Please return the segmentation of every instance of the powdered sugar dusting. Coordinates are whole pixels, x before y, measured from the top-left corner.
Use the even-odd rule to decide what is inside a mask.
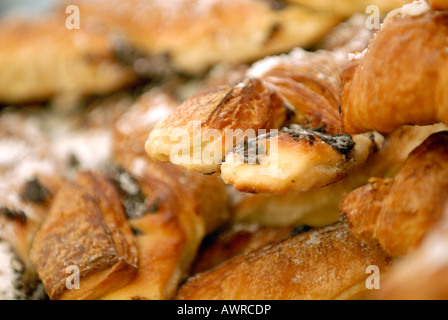
[[[407,16],[418,16],[423,14],[431,10],[430,6],[428,4],[425,0],[420,0],[418,1],[414,1],[413,3],[407,4],[400,8],[398,8],[390,12],[387,16],[384,21],[384,25],[386,25],[389,21],[389,20],[398,15]]]
[[[19,289],[21,280],[21,274],[23,267],[13,254],[11,246],[5,242],[0,240],[0,300],[25,299],[24,293]]]

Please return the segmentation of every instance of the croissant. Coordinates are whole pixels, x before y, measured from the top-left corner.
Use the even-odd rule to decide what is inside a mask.
[[[350,193],[343,198],[340,207],[341,214],[355,236],[369,242],[379,242],[384,249],[392,256],[403,256],[415,250],[430,229],[441,217],[447,200],[448,178],[448,131],[432,134],[421,146],[414,150],[393,179],[387,178],[372,179],[370,183]]]
[[[414,124],[424,125],[442,122],[448,123],[447,95],[444,70],[447,58],[446,51],[446,41],[448,30],[446,22],[448,18],[446,12],[432,11],[424,0],[404,7],[400,10],[393,12],[386,18],[383,28],[377,33],[364,54],[357,59],[353,60],[351,65],[346,68],[343,74],[343,90],[341,107],[343,128],[346,133],[358,133],[373,130],[381,132],[390,132],[405,124]]]
[[[176,299],[187,300],[244,300],[275,299],[282,300],[295,299],[299,300],[308,299],[346,299],[359,297],[366,294],[366,268],[370,265],[375,265],[382,271],[386,271],[392,261],[378,246],[368,246],[351,235],[350,231],[341,222],[330,226],[305,232],[281,242],[232,259],[211,270],[195,275],[179,288]]]

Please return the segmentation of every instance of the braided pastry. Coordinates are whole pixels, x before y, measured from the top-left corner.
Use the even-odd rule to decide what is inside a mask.
[[[387,178],[372,179],[369,184],[356,190],[345,196],[340,206],[341,214],[351,229],[352,233],[365,241],[373,242],[379,242],[389,255],[398,256],[406,255],[416,248],[430,228],[441,218],[444,207],[447,200],[448,180],[448,131],[433,134],[421,145],[412,152],[398,173],[393,179]]]
[[[448,55],[446,51],[448,32],[447,22],[448,16],[446,12],[432,11],[424,0],[404,7],[400,10],[393,12],[387,17],[383,27],[376,35],[363,56],[358,59],[353,60],[351,65],[347,67],[343,75],[342,114],[343,130],[349,133],[358,133],[373,130],[381,132],[390,132],[405,124],[415,124],[424,125],[442,122],[448,123],[448,118],[446,80],[443,67],[447,61]]]

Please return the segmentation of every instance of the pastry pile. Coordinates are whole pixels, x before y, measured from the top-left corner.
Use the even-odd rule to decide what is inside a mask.
[[[445,72],[448,50],[448,1],[411,1],[201,0],[110,0],[70,1],[80,12],[80,29],[66,29],[65,2],[43,17],[31,19],[4,16],[0,21],[0,216],[0,299],[103,299],[107,300],[230,299],[448,299],[447,254],[448,176],[448,78]],[[368,29],[365,8],[374,4],[383,16],[379,30]]]

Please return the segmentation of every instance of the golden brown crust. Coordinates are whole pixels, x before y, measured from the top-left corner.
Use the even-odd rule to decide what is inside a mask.
[[[140,99],[117,123],[115,131],[114,159],[124,169],[114,178],[124,193],[125,203],[127,197],[131,201],[128,213],[128,222],[132,227],[138,248],[139,264],[137,274],[129,284],[118,290],[108,292],[102,299],[168,299],[172,298],[179,283],[187,274],[204,236],[214,230],[228,220],[227,196],[222,181],[215,176],[207,176],[194,172],[189,172],[174,164],[154,162],[145,155],[144,142],[156,121],[167,112],[175,108],[177,102],[162,90],[153,90]],[[131,182],[131,189],[127,184]]]
[[[356,12],[360,12],[365,13],[366,9],[369,5],[373,5],[377,6],[382,14],[386,13],[391,10],[402,6],[407,3],[412,2],[412,0],[342,0],[338,1],[326,0],[285,0],[288,2],[295,3],[308,6],[316,10],[331,10],[337,14],[347,17],[349,17]]]
[[[356,239],[343,224],[339,223],[331,226],[306,232],[282,242],[230,260],[214,269],[191,278],[181,287],[176,298],[187,300],[218,299],[277,299],[281,300],[290,299],[346,299],[366,290],[365,286],[367,265],[376,265],[382,270],[387,269],[390,260],[384,252],[377,247],[368,246]]]
[[[424,125],[442,122],[448,123],[448,117],[445,68],[448,56],[446,52],[446,40],[448,33],[448,16],[446,12],[429,11],[416,16],[409,16],[400,14],[390,17],[371,43],[362,59],[354,62],[358,65],[355,70],[352,64],[343,81],[342,108],[343,131],[350,133],[357,133],[373,130],[381,132],[390,132],[405,124],[415,124]]]
[[[346,177],[340,181],[323,188],[316,189],[305,192],[293,191],[283,194],[246,194],[238,193],[236,203],[234,207],[234,220],[243,223],[255,223],[265,226],[292,226],[302,224],[313,226],[323,226],[339,221],[339,205],[344,195],[366,184],[371,177],[380,177],[393,178],[412,151],[426,140],[431,134],[448,129],[447,125],[439,124],[437,125],[421,127],[417,126],[404,126],[390,134],[386,136],[382,148],[375,153],[362,165],[355,169]]]
[[[207,89],[196,94],[188,99],[167,117],[161,120],[151,132],[146,143],[146,151],[153,159],[161,161],[171,161],[184,167],[207,173],[217,171],[224,155],[234,147],[244,136],[247,129],[256,135],[258,130],[263,129],[279,128],[286,119],[286,110],[283,105],[283,101],[276,95],[274,91],[268,88],[258,79],[247,78],[238,84],[223,86]],[[223,151],[212,154],[211,163],[203,159],[203,150],[211,146],[212,150]],[[179,160],[179,154],[172,154],[174,149],[182,143],[182,156]],[[210,136],[216,131],[219,132],[222,139],[212,140]],[[231,139],[225,137],[227,132],[232,133]],[[179,135],[183,139],[179,142]]]
[[[53,203],[47,218],[34,240],[31,252],[31,258],[50,298],[55,299],[94,299],[100,297],[106,292],[125,285],[137,273],[137,252],[131,230],[125,222],[124,212],[114,188],[105,180],[97,175],[90,173],[80,173],[77,180],[79,185],[68,183],[59,191]],[[66,285],[67,278],[66,269],[70,266],[76,266],[79,270],[80,281],[78,290],[70,290]]]
[[[66,16],[56,16],[41,18],[17,19],[2,20],[0,26],[0,40],[2,47],[0,54],[0,67],[3,71],[0,75],[0,103],[16,103],[40,101],[49,99],[57,95],[75,95],[104,94],[123,87],[135,82],[136,78],[133,72],[119,63],[114,52],[113,45],[107,34],[98,29],[90,29],[86,24],[80,30],[70,30],[66,28],[65,23]]]
[[[192,73],[202,72],[215,63],[222,62],[234,64],[250,62],[269,55],[285,52],[297,46],[307,46],[319,39],[339,21],[339,17],[329,12],[318,12],[306,9],[301,6],[290,5],[272,9],[268,1],[249,0],[207,1],[193,0],[176,1],[176,3],[152,0],[128,0],[125,5],[121,0],[98,0],[96,1],[72,1],[68,3],[78,5],[86,20],[95,22],[114,30],[118,30],[134,46],[151,55],[169,55],[172,64],[179,70]]]
[[[375,179],[368,185],[354,191],[346,196],[341,203],[340,211],[355,235],[367,241],[378,241],[390,255],[399,256],[412,252],[419,244],[426,233],[441,217],[447,198],[446,191],[448,187],[448,132],[440,132],[432,135],[420,146],[413,151],[393,180],[383,179]]]
[[[234,257],[242,255],[261,248],[268,245],[280,242],[292,236],[294,227],[281,227],[277,228],[271,227],[260,227],[256,225],[234,225],[229,229],[218,234],[205,239],[197,256],[191,271],[191,275],[208,270]]]
[[[435,10],[448,10],[448,1],[444,0],[427,0],[428,4]]]
[[[341,81],[340,76],[342,68],[346,61],[343,57],[328,51],[307,52],[301,49],[296,48],[286,56],[273,57],[257,62],[253,68],[249,70],[249,74],[256,73],[265,81],[276,90],[276,91],[294,111],[294,115],[292,122],[313,127],[323,127],[327,133],[341,133],[341,119],[339,114]],[[266,64],[266,71],[259,73],[257,69],[263,69],[263,64]],[[272,64],[271,68],[268,64]]]
[[[448,279],[447,275],[448,267],[447,259],[448,233],[447,215],[448,211],[446,211],[444,219],[431,230],[417,250],[403,261],[396,264],[385,277],[380,291],[376,298],[383,300],[444,300],[448,299]]]

